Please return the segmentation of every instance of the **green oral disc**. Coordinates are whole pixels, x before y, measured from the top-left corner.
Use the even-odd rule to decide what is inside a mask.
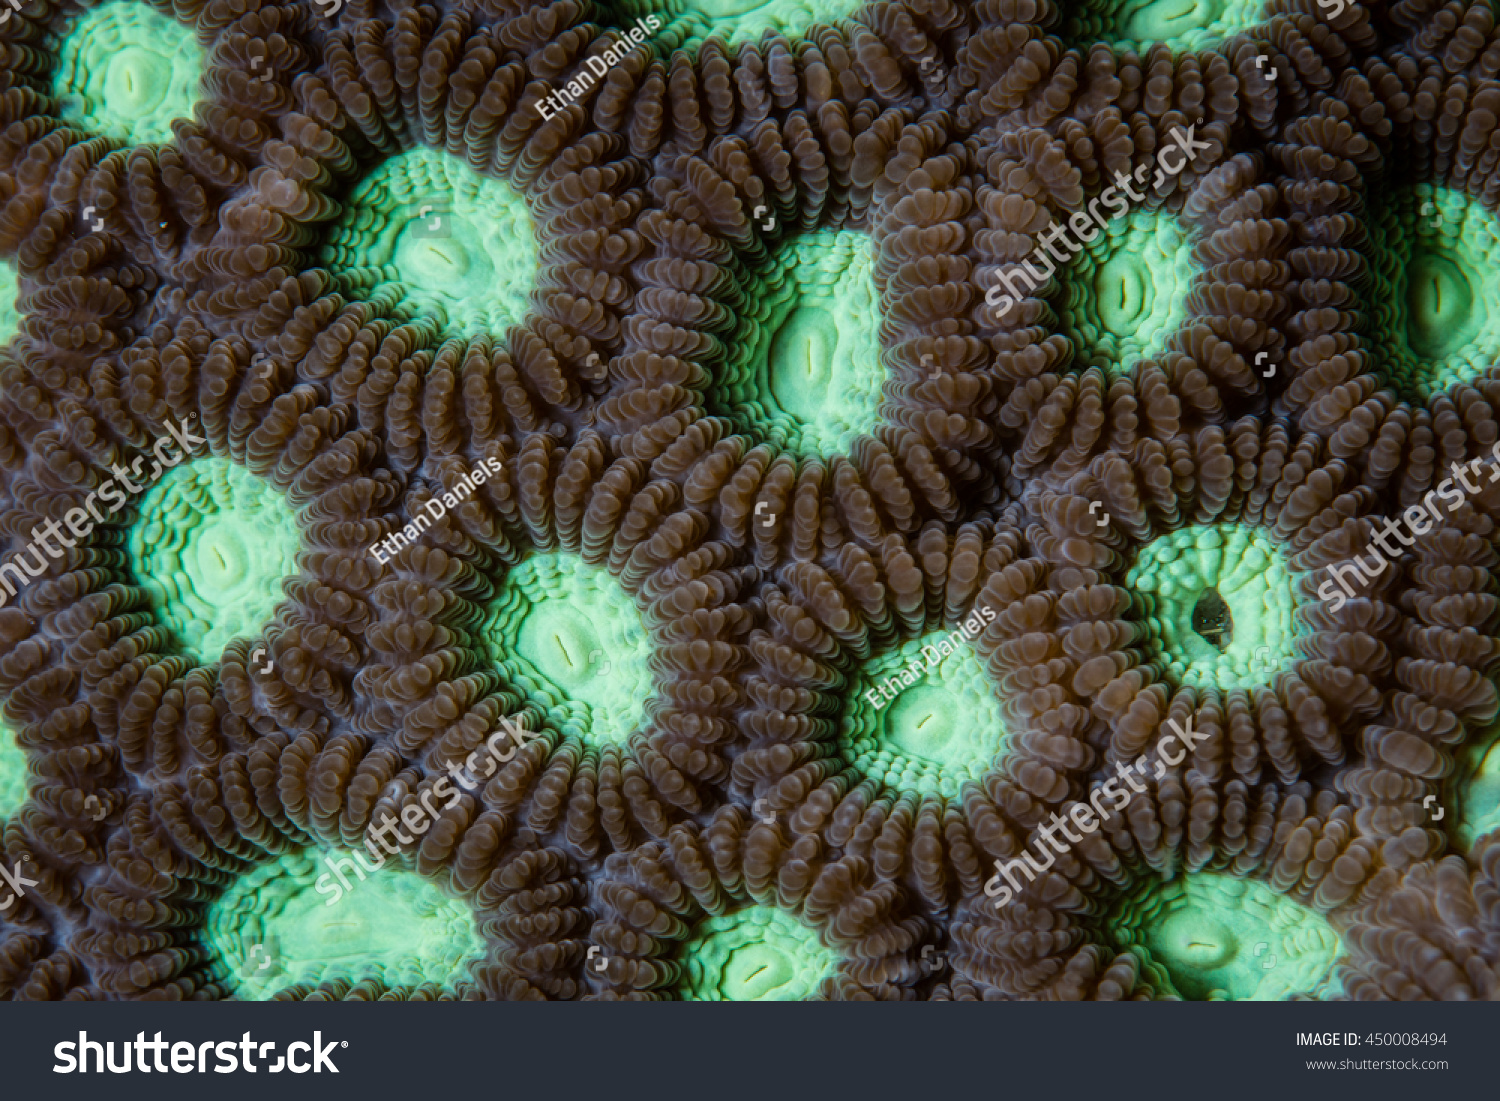
[[[816,932],[793,917],[769,906],[752,906],[732,914],[704,919],[683,949],[686,972],[680,987],[683,1001],[800,1001],[816,994],[823,979],[833,975],[839,956],[822,945]]]
[[[81,14],[59,47],[52,94],[62,103],[61,117],[77,126],[128,144],[171,142],[173,119],[193,119],[206,59],[191,30],[136,0],[114,0]]]
[[[296,555],[301,540],[295,513],[275,486],[227,460],[208,456],[172,468],[143,494],[138,518],[130,529],[129,548],[136,575],[146,590],[159,621],[169,627],[185,652],[201,663],[215,662],[231,639],[257,636],[282,598],[282,578],[298,574]]]

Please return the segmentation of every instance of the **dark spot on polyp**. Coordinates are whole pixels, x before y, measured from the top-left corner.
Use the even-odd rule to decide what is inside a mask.
[[[1232,621],[1229,608],[1215,588],[1208,588],[1201,593],[1194,607],[1192,617],[1192,629],[1222,652],[1232,641]]]

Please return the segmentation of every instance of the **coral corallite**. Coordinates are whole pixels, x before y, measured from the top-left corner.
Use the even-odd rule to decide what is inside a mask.
[[[276,488],[230,461],[211,457],[192,461],[171,469],[141,497],[139,517],[130,530],[129,548],[137,575],[149,594],[153,609],[181,647],[202,663],[213,661],[231,640],[257,634],[282,598],[281,579],[295,575],[299,533],[295,515]]]
[[[326,237],[321,256],[327,267],[346,281],[352,293],[371,297],[388,288],[396,292],[405,312],[438,320],[446,332],[467,337],[491,332],[498,337],[523,318],[538,277],[538,252],[534,224],[522,198],[503,182],[482,176],[457,158],[428,149],[413,149],[386,160],[355,187],[344,213]]]
[[[1255,881],[1218,874],[1196,872],[1165,884],[1144,884],[1121,899],[1106,920],[1114,941],[1139,954],[1146,967],[1156,969],[1166,988],[1189,1000],[1281,1000],[1292,994],[1321,995],[1338,992],[1330,974],[1340,950],[1340,939],[1321,916]]]
[[[1133,212],[1106,225],[1064,271],[1065,296],[1059,307],[1064,330],[1075,343],[1079,366],[1099,366],[1113,376],[1127,372],[1138,361],[1159,355],[1187,316],[1186,301],[1197,269],[1186,229],[1173,217],[1162,212]]]
[[[63,117],[84,128],[130,144],[171,141],[173,119],[192,119],[203,75],[204,55],[191,29],[154,10],[142,0],[111,0],[80,15],[60,45],[52,92],[64,105]]]
[[[24,751],[17,741],[14,730],[7,724],[0,720],[0,822],[20,809],[27,799],[27,763]]]
[[[412,873],[388,866],[367,872],[353,861],[363,857],[367,868],[376,864],[364,853],[313,849],[287,855],[254,870],[232,885],[215,903],[205,918],[205,945],[228,975],[239,999],[261,1000],[294,983],[324,983],[340,977],[356,980],[374,977],[389,985],[436,983],[455,988],[468,980],[467,967],[482,954],[483,945],[468,908]]]
[[[1161,537],[1140,550],[1125,582],[1141,603],[1139,614],[1148,634],[1147,651],[1162,661],[1178,683],[1226,688],[1247,686],[1267,681],[1276,670],[1296,656],[1295,641],[1297,635],[1295,578],[1268,534],[1242,525],[1193,526]]]
[[[958,798],[964,781],[981,779],[1004,748],[1006,730],[1000,703],[983,666],[967,643],[944,632],[930,632],[867,662],[859,671],[839,732],[839,753],[861,774],[900,790]]]
[[[655,15],[660,27],[650,38],[665,48],[676,46],[692,48],[714,35],[732,46],[758,40],[767,32],[778,33],[794,39],[817,23],[829,23],[851,16],[859,7],[859,0],[612,0],[608,7],[617,25],[623,26]]]
[[[18,276],[14,264],[4,261],[0,266],[0,343],[8,342],[20,329],[22,315],[19,305],[20,288]]]
[[[1401,391],[1423,398],[1454,383],[1470,381],[1500,361],[1500,315],[1493,306],[1500,301],[1500,215],[1480,201],[1450,188],[1417,185],[1399,190],[1375,205],[1371,256],[1373,327],[1383,353],[1385,378]]]
[[[1182,51],[1190,51],[1213,47],[1235,33],[1247,30],[1260,19],[1266,6],[1263,0],[1083,0],[1071,14],[1067,28],[1069,41],[1084,47],[1100,39],[1120,50],[1133,49],[1141,51],[1158,44]]]
[[[821,944],[816,931],[773,907],[754,906],[704,920],[681,949],[685,973],[681,982],[682,1000],[729,1001],[781,1001],[804,1000],[816,994],[837,965],[837,955]]]
[[[777,247],[768,269],[749,278],[743,292],[739,327],[728,344],[721,389],[725,411],[748,429],[796,452],[824,456],[846,449],[856,436],[874,429],[884,373],[881,362],[879,300],[873,278],[872,244],[868,234],[846,229],[801,235]]]
[[[597,745],[622,743],[643,724],[651,694],[650,643],[634,603],[607,571],[587,565],[567,553],[534,554],[509,573],[490,607],[484,630],[493,659],[511,683],[545,708],[560,728]]]

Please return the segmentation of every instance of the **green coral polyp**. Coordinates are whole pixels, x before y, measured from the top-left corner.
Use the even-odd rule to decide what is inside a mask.
[[[1296,659],[1296,578],[1268,536],[1262,530],[1245,525],[1192,526],[1160,537],[1141,549],[1124,583],[1135,599],[1134,615],[1147,626],[1146,649],[1150,658],[1165,664],[1168,675],[1183,685],[1229,689],[1266,683],[1274,673]]]
[[[679,989],[683,1000],[710,1001],[794,1001],[816,996],[824,979],[830,977],[837,967],[838,955],[822,944],[816,931],[794,917],[775,908],[755,905],[729,914],[704,918],[682,950],[683,973]]]
[[[1073,8],[1066,30],[1069,41],[1084,46],[1103,40],[1115,49],[1143,52],[1156,44],[1182,51],[1199,51],[1213,48],[1232,35],[1248,30],[1265,17],[1265,0],[1085,0]]]
[[[240,877],[208,910],[203,933],[204,944],[240,1000],[263,1000],[291,984],[376,979],[389,986],[435,983],[452,989],[466,979],[469,965],[483,956],[484,946],[469,908],[417,874],[388,865],[369,873],[351,871],[355,855],[338,849],[289,853]],[[340,869],[352,888],[344,893],[333,869]]]
[[[650,665],[650,640],[634,602],[607,570],[589,566],[573,554],[558,552],[531,556],[509,573],[488,612],[484,630],[493,658],[509,682],[545,709],[556,726],[592,745],[623,744],[643,725],[653,683]]]
[[[298,573],[296,554],[301,541],[296,516],[282,494],[273,485],[225,459],[207,457],[173,468],[145,493],[128,541],[134,572],[146,590],[158,621],[169,627],[182,650],[200,662],[216,661],[230,640],[257,635],[282,598],[281,578]]]
[[[1383,374],[1403,395],[1414,395],[1423,400],[1453,384],[1471,381],[1500,360],[1500,313],[1490,308],[1500,297],[1500,219],[1479,201],[1452,189],[1423,184],[1398,189],[1372,207],[1370,240],[1374,341],[1380,349]]]
[[[675,48],[694,49],[711,37],[718,37],[731,47],[757,41],[768,32],[794,39],[801,37],[814,24],[831,24],[853,15],[861,7],[861,0],[614,0],[608,6],[617,25],[625,27],[637,19],[647,21],[654,15],[661,28],[652,32],[652,43],[664,52]]]
[[[931,632],[868,660],[856,675],[841,727],[838,749],[844,760],[864,775],[897,790],[955,799],[966,781],[979,781],[1003,751],[1007,735],[1001,705],[991,680],[970,644],[945,632]]]
[[[7,723],[0,721],[0,823],[20,809],[28,797],[27,770],[27,759],[24,751],[18,743],[14,729]]]
[[[1111,909],[1105,920],[1108,936],[1122,950],[1133,952],[1162,991],[1190,1000],[1268,1001],[1303,995],[1324,998],[1340,993],[1331,972],[1341,949],[1339,937],[1323,916],[1256,881],[1211,872],[1181,876],[1167,883],[1148,882],[1127,893]]]
[[[434,317],[449,336],[473,337],[488,333],[498,336],[524,319],[539,276],[540,255],[534,223],[522,197],[504,182],[480,175],[452,155],[427,148],[416,148],[385,160],[358,184],[322,250],[321,261],[344,281],[354,295],[370,298],[394,292],[408,315]]]
[[[1162,211],[1135,211],[1107,223],[1091,242],[1086,242],[1064,274],[1065,293],[1058,309],[1062,332],[1073,342],[1076,363],[1082,367],[1098,366],[1111,378],[1126,374],[1136,362],[1159,355],[1188,316],[1187,299],[1200,266],[1195,262],[1189,232],[1177,217]]]
[[[20,330],[22,316],[19,306],[20,287],[18,274],[12,262],[0,262],[0,344],[8,343]]]
[[[52,94],[61,102],[61,117],[79,127],[131,144],[171,141],[173,119],[192,119],[198,99],[205,57],[191,30],[136,0],[114,0],[81,14],[58,48]]]
[[[846,450],[855,438],[875,428],[885,375],[879,348],[879,296],[875,285],[872,241],[867,234],[850,230],[826,230],[802,235],[782,244],[767,268],[750,280],[734,309],[741,322],[728,346],[721,387],[725,412],[765,438],[807,456],[826,456]]]
[[[1466,751],[1462,772],[1465,778],[1460,787],[1459,800],[1461,811],[1456,831],[1463,846],[1468,849],[1480,837],[1500,828],[1500,731],[1491,731],[1488,737]]]

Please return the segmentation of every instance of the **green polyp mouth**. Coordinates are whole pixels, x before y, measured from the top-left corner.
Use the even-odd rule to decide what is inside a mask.
[[[1424,248],[1413,256],[1408,271],[1407,301],[1408,323],[1408,342],[1414,352],[1428,359],[1440,358],[1451,353],[1472,337],[1481,320],[1472,288],[1461,266],[1450,256],[1436,249]]]
[[[643,724],[654,685],[650,665],[651,642],[634,602],[607,570],[590,566],[573,554],[558,552],[531,556],[510,572],[487,613],[483,630],[492,658],[509,682],[546,710],[557,728],[595,746],[624,744]]]
[[[699,924],[683,949],[684,972],[679,987],[683,1001],[797,1001],[816,995],[823,980],[835,972],[839,955],[822,944],[816,931],[790,915],[772,907],[755,905],[723,916],[708,917]]]
[[[450,336],[473,337],[486,333],[500,335],[523,320],[539,276],[540,264],[536,230],[524,200],[506,183],[480,175],[451,155],[422,146],[389,158],[360,181],[322,250],[319,259],[357,295],[368,298],[395,290],[403,310],[413,316],[434,316]]]
[[[140,515],[130,529],[129,546],[135,576],[140,578],[159,621],[170,628],[183,651],[203,664],[217,659],[230,640],[256,636],[282,598],[281,579],[297,572],[296,554],[301,541],[296,516],[282,494],[267,481],[222,458],[207,457],[171,469],[141,498]],[[147,482],[154,473],[142,479],[137,468],[132,479]]]
[[[1268,536],[1260,529],[1238,524],[1187,527],[1155,539],[1140,550],[1124,584],[1134,597],[1133,614],[1148,628],[1144,646],[1151,660],[1166,662],[1168,675],[1182,685],[1228,689],[1263,684],[1297,658],[1295,612],[1298,605],[1295,576]]]
[[[53,96],[61,102],[61,118],[77,126],[129,144],[171,141],[173,119],[193,119],[205,62],[205,52],[198,45],[191,30],[136,0],[114,0],[81,14],[57,50],[58,64],[53,81]]]
[[[7,723],[0,721],[0,822],[14,814],[28,799],[28,775],[26,754],[18,742],[14,729]]]
[[[1373,343],[1384,351],[1383,375],[1400,391],[1423,399],[1454,384],[1472,380],[1500,360],[1500,314],[1488,307],[1500,298],[1500,219],[1480,202],[1459,191],[1424,183],[1396,189],[1381,202],[1372,203],[1370,259]]]
[[[20,332],[22,315],[19,306],[20,287],[18,273],[11,262],[0,262],[0,344],[7,343]]]
[[[1338,935],[1321,915],[1258,882],[1215,873],[1194,873],[1167,882],[1149,881],[1136,887],[1115,903],[1104,920],[1107,934],[1120,949],[1134,953],[1162,990],[1191,1001],[1274,1001],[1301,994],[1322,998],[1338,996],[1339,985],[1331,973],[1341,948]]]
[[[869,659],[856,674],[839,735],[838,752],[855,770],[896,790],[956,799],[966,781],[978,781],[1004,750],[1007,734],[999,698],[980,660],[960,631],[932,632]],[[971,638],[983,623],[971,616]]]
[[[1500,731],[1491,731],[1486,739],[1466,751],[1463,771],[1467,778],[1460,788],[1459,800],[1461,813],[1456,832],[1465,849],[1471,848],[1478,838],[1500,828],[1500,735]]]
[[[767,268],[754,277],[732,309],[741,320],[728,349],[718,393],[725,413],[776,444],[807,456],[829,456],[846,450],[859,435],[871,432],[877,422],[885,371],[880,359],[879,332],[881,324],[871,241],[867,233],[826,230],[802,235],[781,246]]]
[[[209,908],[202,941],[242,1000],[262,1000],[292,984],[375,979],[389,987],[433,983],[453,988],[466,977],[468,965],[484,956],[484,944],[468,906],[445,896],[437,886],[415,873],[384,864],[364,851],[309,849],[282,856],[242,876]]]
[[[1072,342],[1079,367],[1098,366],[1112,379],[1126,374],[1136,362],[1159,355],[1188,316],[1187,299],[1199,267],[1193,259],[1190,234],[1177,217],[1162,211],[1136,211],[1108,223],[1085,245],[1065,272],[1066,292],[1058,312],[1062,331]]]
[[[1103,40],[1115,49],[1142,52],[1155,45],[1164,45],[1174,50],[1193,51],[1211,49],[1230,36],[1248,30],[1264,18],[1264,0],[1086,0],[1075,8],[1068,22],[1066,33],[1070,42],[1083,45]]]
[[[677,48],[694,49],[711,37],[718,37],[731,47],[758,41],[768,31],[795,40],[816,24],[831,24],[854,15],[861,6],[860,0],[686,0],[612,0],[607,6],[615,26],[628,30],[637,19],[644,21],[643,30],[652,44],[663,51]],[[649,20],[653,15],[658,26],[653,27]]]

